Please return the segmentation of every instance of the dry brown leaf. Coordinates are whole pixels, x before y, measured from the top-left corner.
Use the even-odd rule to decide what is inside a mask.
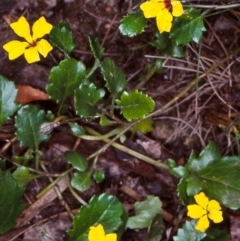
[[[16,100],[17,103],[21,104],[25,104],[29,103],[33,101],[44,100],[48,100],[48,94],[40,90],[27,85],[17,85],[18,92]]]

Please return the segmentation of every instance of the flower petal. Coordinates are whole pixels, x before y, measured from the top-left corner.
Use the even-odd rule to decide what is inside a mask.
[[[171,0],[172,10],[172,15],[176,17],[178,17],[182,15],[183,13],[183,7],[180,1],[172,0]]]
[[[215,200],[210,200],[207,208],[208,211],[211,212],[211,210],[221,210],[221,206],[220,206],[219,202],[218,202]]]
[[[222,213],[220,204],[215,200],[210,200],[208,205],[207,209],[209,212],[208,216],[214,223],[218,223],[223,221]]]
[[[209,199],[207,198],[203,192],[200,192],[200,193],[194,196],[196,203],[202,207],[203,209],[207,210],[207,207],[209,203]]]
[[[195,227],[195,229],[201,232],[205,232],[207,228],[208,228],[210,223],[209,222],[208,217],[207,219],[207,215],[205,215],[199,219]]]
[[[48,53],[54,48],[50,45],[50,43],[44,39],[41,39],[41,40],[37,42],[36,46],[39,53],[45,57],[49,54]]]
[[[25,51],[25,50],[28,45],[28,43],[26,42],[21,42],[16,40],[12,40],[14,41],[11,41],[7,43],[3,46],[3,49],[7,51],[9,55],[9,59],[12,60],[17,58],[22,55]]]
[[[192,204],[194,205],[188,205],[187,207],[188,211],[187,215],[192,218],[195,219],[201,218],[203,215],[207,214],[207,211],[205,210],[200,206],[196,204]]]
[[[39,38],[41,38],[46,34],[50,33],[51,29],[52,31],[53,26],[47,22],[46,23],[46,19],[43,17],[40,18],[34,23],[32,28],[33,34],[33,39],[36,40]]]
[[[168,32],[170,32],[172,26],[172,22],[173,18],[171,14],[167,9],[162,9],[164,10],[158,11],[157,16],[157,25],[160,32],[161,33],[165,31]]]
[[[209,218],[215,223],[219,223],[223,221],[222,211],[213,210],[215,211],[213,211],[212,209],[208,215]]]
[[[105,237],[105,241],[117,241],[117,235],[114,233],[109,233],[111,234],[107,234]]]
[[[23,17],[20,17],[18,21],[11,24],[10,25],[10,26],[17,35],[24,38],[29,42],[27,43],[31,43],[32,41],[32,37],[31,37],[29,24],[25,18],[25,17],[21,16]]]
[[[88,236],[89,241],[105,241],[105,233],[102,225],[100,223],[98,226],[94,227],[90,227],[90,230]]]
[[[27,49],[26,49],[24,53],[25,58],[29,64],[30,63],[36,62],[40,60],[39,54],[37,48],[38,47],[31,47]]]
[[[159,11],[161,11],[164,7],[164,3],[162,2],[160,3],[156,1],[150,1],[152,2],[146,1],[148,2],[145,2],[140,5],[140,9],[143,11],[144,15],[145,18],[149,18],[156,17]]]

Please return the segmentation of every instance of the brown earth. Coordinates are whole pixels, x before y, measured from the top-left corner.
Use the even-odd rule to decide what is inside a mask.
[[[138,133],[134,135],[128,133],[124,146],[157,160],[165,161],[169,158],[176,160],[177,164],[184,164],[187,160],[192,149],[199,153],[203,147],[211,140],[216,142],[223,154],[238,154],[239,114],[240,87],[239,76],[239,57],[235,56],[212,70],[206,75],[207,70],[230,54],[239,47],[240,39],[240,12],[239,7],[204,19],[207,30],[204,34],[200,50],[198,44],[190,43],[184,49],[185,55],[182,59],[162,56],[160,51],[148,44],[154,38],[153,33],[155,27],[154,22],[149,22],[149,26],[143,34],[130,38],[121,35],[118,29],[119,23],[123,16],[137,8],[141,0],[104,0],[98,1],[80,0],[0,0],[0,44],[2,45],[15,36],[8,25],[24,15],[31,23],[43,15],[54,25],[63,20],[69,22],[73,34],[76,47],[72,54],[73,57],[84,62],[87,67],[91,66],[94,60],[89,47],[88,36],[92,35],[98,38],[105,50],[103,55],[112,59],[124,72],[128,81],[127,90],[134,89],[145,76],[150,65],[155,63],[157,58],[163,59],[165,70],[160,73],[154,73],[140,88],[155,100],[157,110],[171,101],[175,96],[184,91],[185,87],[196,78],[199,67],[199,76],[203,75],[201,82],[190,89],[161,113],[154,117],[154,130],[146,135]],[[99,158],[98,167],[105,172],[107,178],[100,184],[93,184],[89,190],[79,194],[83,200],[88,201],[92,195],[106,192],[116,195],[123,204],[127,212],[132,213],[133,204],[149,195],[159,196],[163,203],[163,216],[167,231],[173,230],[169,238],[165,232],[164,240],[171,240],[177,229],[185,220],[184,209],[177,197],[176,189],[177,179],[168,173],[114,148],[110,146]],[[17,228],[4,235],[0,236],[0,241],[20,240],[29,241],[52,240],[65,241],[70,240],[65,231],[71,227],[71,217],[80,207],[79,202],[69,191],[66,181],[62,181],[57,185],[61,193],[57,195],[53,188],[39,199],[35,196],[52,181],[47,176],[36,179],[27,185],[25,196],[26,209],[23,216],[18,220]],[[104,146],[103,142],[80,140],[73,136],[66,130],[64,125],[53,131],[51,140],[40,147],[43,153],[42,166],[53,176],[66,170],[67,165],[63,157],[53,161],[66,150],[76,150],[88,156]],[[20,58],[14,61],[9,61],[3,48],[0,52],[0,74],[12,80],[18,85],[28,85],[43,91],[48,81],[48,75],[50,70],[56,63],[49,57],[29,66],[24,59]],[[1,146],[1,156],[6,157],[11,168],[12,155],[22,155],[25,151],[16,141],[5,150],[7,141],[15,136],[13,124],[10,120],[1,130],[0,134]],[[239,217],[238,213],[226,210],[226,219],[222,227],[230,232],[233,240],[240,240]],[[128,229],[121,240],[146,240],[146,230],[142,230],[137,233]],[[54,108],[52,102],[34,102],[42,108]],[[52,55],[59,62],[63,57],[59,50],[54,50]],[[110,130],[96,125],[93,127],[101,133],[105,133]],[[200,4],[201,0],[193,3]]]

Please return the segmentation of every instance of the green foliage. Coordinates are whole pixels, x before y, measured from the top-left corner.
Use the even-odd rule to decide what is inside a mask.
[[[148,231],[148,240],[151,241],[160,241],[162,239],[162,235],[165,229],[165,227],[162,217],[162,215],[158,214],[157,214],[156,215],[152,221]]]
[[[134,133],[138,131],[139,131],[144,134],[145,134],[152,131],[153,129],[153,122],[152,118],[146,118],[148,119],[144,119],[139,122],[131,128],[131,131]]]
[[[23,155],[19,156],[13,156],[13,161],[21,165],[26,166],[28,166],[26,165],[30,162],[29,161],[33,160],[35,151],[33,149],[29,148]]]
[[[192,8],[185,10],[183,15],[177,18],[175,18],[172,29],[171,30],[170,37],[175,41],[177,45],[181,44],[185,45],[191,41],[195,41],[197,43],[201,42],[200,41],[202,36],[202,32],[206,30],[205,29],[203,22],[203,18],[201,15],[200,11],[193,8]]]
[[[179,58],[184,56],[183,48],[181,45],[177,45],[174,40],[170,39],[170,34],[165,32],[161,34],[158,32],[155,33],[155,38],[154,40],[150,42],[150,44],[160,50],[161,50],[161,55],[168,56],[179,57]]]
[[[92,36],[87,37],[89,38],[90,47],[96,60],[100,61],[101,57],[102,59],[102,55],[104,51],[104,50],[105,49],[101,48],[98,38],[95,38]]]
[[[148,96],[137,90],[131,93],[124,92],[121,96],[120,100],[116,100],[117,105],[119,106],[124,117],[129,121],[133,119],[139,119],[143,118],[154,109],[155,105],[154,101]]]
[[[116,122],[108,119],[106,116],[101,116],[100,121],[100,125],[103,126],[109,126],[113,124],[116,124]]]
[[[210,228],[206,231],[207,235],[203,240],[204,241],[216,241],[214,240],[221,241],[229,241],[231,240],[228,233],[224,230],[222,230],[214,228]]]
[[[19,215],[20,215],[24,208],[24,206],[22,202],[22,198],[24,193],[24,188],[18,186],[17,182],[12,176],[10,172],[8,172],[4,173],[0,171],[0,188],[1,192],[0,197],[0,229],[0,234],[2,234],[13,228],[15,225],[15,221]]]
[[[72,33],[70,29],[69,23],[68,23],[64,21],[60,21],[58,25],[56,26],[54,26],[49,35],[51,40],[52,44],[60,49],[65,53],[68,54],[75,48],[75,44],[73,42],[73,38]]]
[[[5,160],[1,158],[0,159],[0,171],[5,171],[6,167],[6,160]]]
[[[206,235],[206,233],[204,233],[200,232],[195,229],[196,221],[194,220],[190,221],[192,222],[186,221],[182,229],[178,229],[177,236],[173,237],[173,240],[176,241],[199,241],[203,239]]]
[[[29,172],[28,168],[24,167],[26,166],[21,166],[17,168],[12,174],[12,175],[17,182],[19,187],[23,187],[25,186],[31,181],[38,177],[39,176],[33,175]]]
[[[39,144],[43,141],[47,140],[49,137],[48,135],[39,133],[39,130],[41,126],[46,120],[47,119],[47,115],[43,110],[39,110],[35,105],[27,105],[22,107],[18,110],[17,115],[15,118],[16,135],[18,139],[20,142],[21,146],[31,147],[37,149],[38,149]]]
[[[79,153],[72,151],[66,151],[64,154],[64,156],[68,163],[70,163],[76,170],[84,172],[87,168],[88,166],[88,162],[85,156]]]
[[[83,84],[81,84],[78,89],[75,90],[74,100],[75,104],[76,112],[79,116],[84,117],[93,116],[98,113],[95,107],[95,106],[100,99],[104,96],[105,92],[103,89],[97,89],[95,85],[93,83],[89,85]]]
[[[141,12],[134,12],[129,14],[122,19],[120,23],[119,29],[122,34],[128,36],[128,37],[132,37],[143,32],[147,24],[147,21],[143,15],[143,13]]]
[[[101,70],[103,75],[106,82],[106,86],[111,93],[116,94],[122,93],[126,86],[127,82],[125,78],[124,74],[115,64],[112,60],[108,59],[104,59],[102,63],[101,64]]]
[[[86,70],[84,64],[80,61],[78,61],[74,59],[65,59],[59,63],[59,65],[52,68],[49,77],[50,82],[47,86],[46,89],[51,99],[53,99],[59,102],[63,100],[67,97],[75,95],[74,94],[74,90],[79,87],[82,82],[83,84],[83,79],[85,76]]]
[[[240,189],[239,185],[240,161],[240,156],[231,156],[221,157],[221,154],[215,143],[211,142],[206,146],[197,158],[193,151],[185,167],[176,167],[172,169],[173,172],[176,176],[181,177],[178,187],[179,196],[183,203],[188,203],[188,196],[192,196],[202,191],[211,199],[217,200],[222,204],[232,209],[236,209],[240,208]]]
[[[72,241],[82,241],[87,240],[87,236],[90,227],[99,224],[103,225],[104,229],[106,233],[110,233],[115,231],[119,228],[122,223],[121,217],[123,213],[123,209],[122,205],[117,198],[105,193],[99,196],[93,196],[87,206],[82,206],[77,215],[73,219],[73,229],[67,231]]]
[[[74,175],[71,181],[71,185],[78,190],[82,192],[88,190],[90,188],[91,184],[91,173],[89,172],[76,172],[78,173],[74,173]]]
[[[85,129],[81,126],[80,126],[76,123],[69,123],[69,125],[71,129],[71,131],[72,131],[74,135],[79,136],[86,134],[85,133]]]
[[[15,101],[17,94],[17,90],[15,87],[14,83],[10,81],[1,75],[0,76],[0,119],[0,127],[19,107],[19,106]]]
[[[127,222],[127,227],[131,229],[138,229],[150,227],[151,224],[153,220],[157,214],[161,214],[161,210],[162,204],[158,197],[151,196],[147,196],[147,199],[144,201],[140,202],[136,202],[134,205],[134,207],[136,215],[132,217],[129,217],[129,218]]]
[[[104,180],[105,176],[105,175],[104,171],[100,170],[96,170],[93,175],[94,180],[98,183],[100,183]]]

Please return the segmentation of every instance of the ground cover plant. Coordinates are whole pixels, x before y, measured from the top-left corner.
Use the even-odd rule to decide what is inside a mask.
[[[239,3],[235,1],[190,1],[168,0],[126,1],[28,1],[20,2],[10,1],[1,8],[1,30],[4,37],[1,41],[0,104],[1,145],[0,174],[0,240],[72,240],[77,241],[114,240],[178,240],[239,240],[238,230],[240,201],[239,112]]]

